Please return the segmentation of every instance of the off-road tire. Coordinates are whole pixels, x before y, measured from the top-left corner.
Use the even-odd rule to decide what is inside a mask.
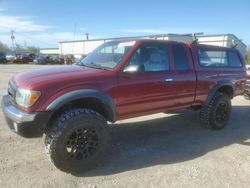
[[[204,126],[208,128],[214,129],[216,130],[224,128],[227,124],[230,118],[231,112],[231,101],[230,97],[226,94],[225,93],[217,92],[209,102],[209,103],[201,108],[200,113],[200,118],[203,123],[203,127]]]
[[[72,173],[82,173],[87,171],[95,166],[102,157],[103,151],[104,151],[108,141],[107,128],[107,124],[103,117],[98,113],[90,109],[82,108],[77,108],[65,112],[56,119],[49,130],[45,133],[45,150],[51,162],[59,169],[65,172]]]

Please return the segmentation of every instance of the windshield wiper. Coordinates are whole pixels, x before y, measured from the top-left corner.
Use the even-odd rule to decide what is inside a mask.
[[[81,64],[88,67],[95,68],[105,70],[111,70],[111,68],[102,66],[99,64],[97,64],[93,62],[85,64]]]

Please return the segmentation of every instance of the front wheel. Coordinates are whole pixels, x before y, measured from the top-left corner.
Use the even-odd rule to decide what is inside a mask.
[[[102,153],[105,149],[108,139],[106,128],[107,126],[106,122],[102,116],[98,113],[89,109],[81,108],[79,109],[74,109],[64,113],[57,119],[50,130],[46,133],[45,140],[45,150],[51,162],[58,168],[63,171],[73,173],[81,173],[86,171],[95,166],[101,158]]]
[[[202,122],[203,120],[204,125],[213,129],[220,129],[224,128],[227,124],[229,120],[231,113],[231,101],[230,97],[227,94],[223,93],[217,92],[208,104],[202,108],[200,114]]]

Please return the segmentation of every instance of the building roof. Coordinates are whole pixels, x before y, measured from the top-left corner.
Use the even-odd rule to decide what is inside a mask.
[[[40,48],[40,50],[59,50],[59,48]]]

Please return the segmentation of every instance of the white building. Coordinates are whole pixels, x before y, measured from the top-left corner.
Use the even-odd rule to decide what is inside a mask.
[[[239,39],[234,35],[232,34],[226,34],[222,35],[203,35],[197,36],[197,39],[200,44],[205,44],[219,46],[227,47],[231,47],[235,46],[235,48],[239,50],[241,53],[243,57],[245,57],[247,49],[247,46]]]
[[[89,40],[85,40],[65,41],[59,42],[59,49],[55,48],[49,49],[41,49],[41,53],[46,54],[59,54],[63,55],[72,54],[77,58],[78,58],[83,55],[85,55],[89,53],[95,49],[97,47],[105,42],[113,40],[122,40],[145,39],[169,40],[170,40],[182,42],[191,42],[195,39],[193,34],[161,34],[159,35],[153,35],[141,36],[129,37],[111,38],[93,39]],[[195,37],[199,43],[204,44],[222,46],[227,47],[231,47],[235,45],[236,45],[237,50],[238,49],[245,58],[246,50],[247,46],[233,34],[208,35],[204,35],[198,34],[200,35],[195,35]]]
[[[105,42],[115,40],[124,40],[143,39],[149,39],[166,40],[170,40],[186,42],[191,42],[193,39],[192,34],[179,35],[173,34],[163,34],[159,35],[155,35],[141,36],[130,37],[110,38],[97,39],[87,40],[65,41],[59,42],[59,48],[60,54],[64,54],[62,55],[69,54],[73,54],[77,57],[83,55],[85,55],[89,53],[95,49],[97,47]]]

